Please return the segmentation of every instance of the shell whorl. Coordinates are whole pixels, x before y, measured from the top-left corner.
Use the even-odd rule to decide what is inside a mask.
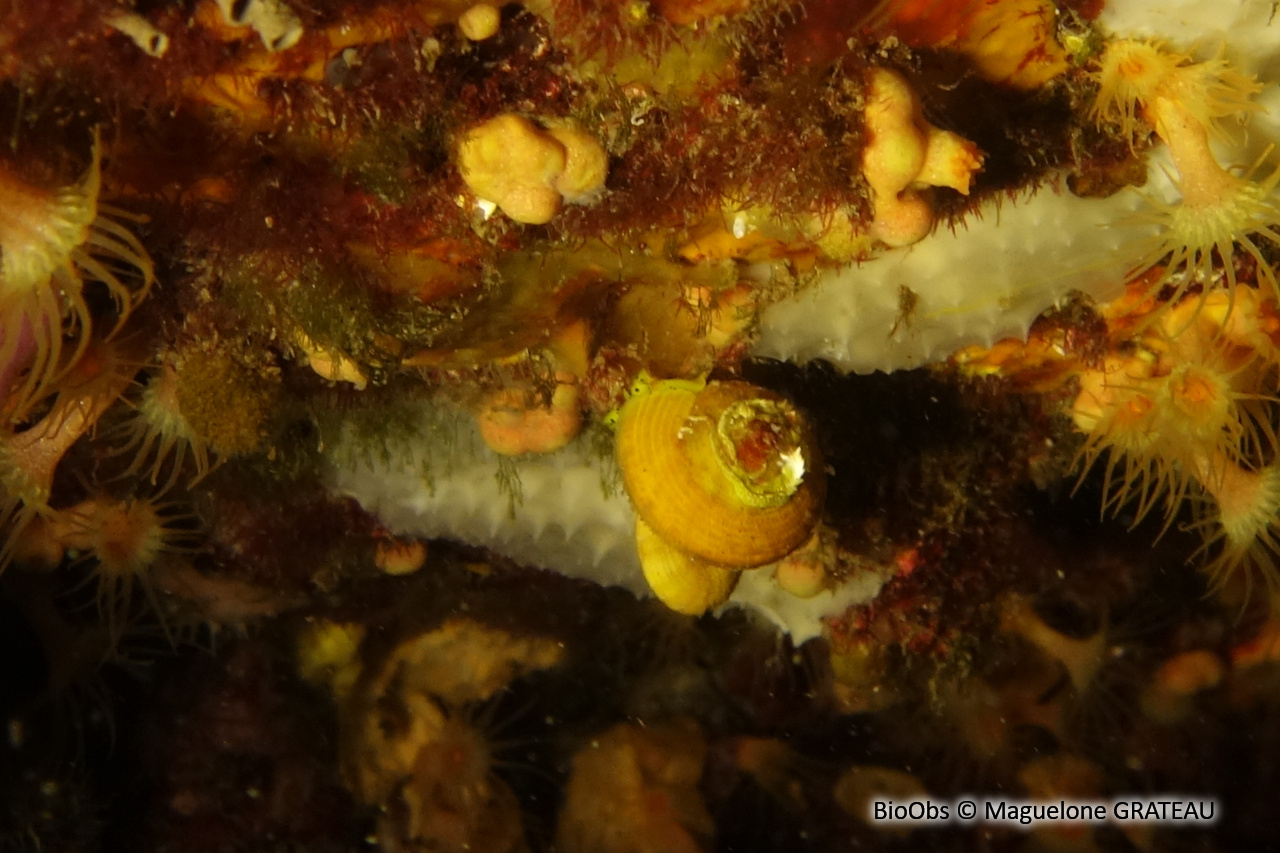
[[[670,609],[688,615],[699,615],[727,600],[737,583],[740,571],[710,564],[698,558],[679,551],[652,530],[643,520],[638,518],[636,522],[636,545],[645,578],[656,596]]]

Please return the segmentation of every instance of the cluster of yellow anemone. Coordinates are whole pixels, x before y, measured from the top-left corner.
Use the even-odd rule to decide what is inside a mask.
[[[1152,199],[1154,209],[1145,216],[1159,229],[1155,240],[1140,262],[1139,269],[1151,269],[1167,257],[1166,274],[1156,286],[1175,279],[1175,273],[1187,272],[1177,283],[1178,295],[1212,273],[1217,256],[1230,287],[1235,285],[1234,248],[1238,243],[1258,264],[1259,277],[1275,289],[1278,284],[1253,235],[1280,246],[1280,206],[1272,194],[1280,180],[1280,168],[1257,181],[1253,179],[1262,159],[1241,174],[1218,163],[1209,140],[1228,138],[1224,118],[1242,124],[1257,107],[1252,97],[1262,88],[1251,78],[1232,69],[1222,57],[1197,62],[1158,43],[1120,38],[1110,43],[1100,59],[1095,78],[1099,86],[1094,112],[1100,125],[1113,125],[1131,141],[1151,130],[1165,143],[1177,172],[1178,203],[1168,204]]]
[[[1070,374],[1080,382],[1069,412],[1075,427],[1087,436],[1081,455],[1086,471],[1101,462],[1105,465],[1104,513],[1130,512],[1135,524],[1154,511],[1163,513],[1168,527],[1186,501],[1198,510],[1194,527],[1204,536],[1214,586],[1240,578],[1246,587],[1259,574],[1271,588],[1280,576],[1275,563],[1280,544],[1275,528],[1280,512],[1280,465],[1276,460],[1277,367],[1280,363],[1280,319],[1275,300],[1278,282],[1257,235],[1280,247],[1280,206],[1274,198],[1280,168],[1258,182],[1252,179],[1254,168],[1242,173],[1219,164],[1209,142],[1228,139],[1226,119],[1242,123],[1256,107],[1252,99],[1261,87],[1219,57],[1199,62],[1154,42],[1121,39],[1109,43],[1093,76],[1099,87],[1094,112],[1097,121],[1135,143],[1152,131],[1169,149],[1181,198],[1173,205],[1151,199],[1154,209],[1144,215],[1158,230],[1134,271],[1128,297],[1104,309],[1111,344],[1100,363],[1085,363],[1044,341],[976,356],[964,352],[956,358],[966,369],[1017,375],[1042,390]],[[1254,263],[1237,268],[1234,247],[1241,246]],[[1236,281],[1241,269],[1262,291]]]
[[[1100,365],[1080,371],[1080,389],[1069,411],[1077,429],[1087,434],[1083,455],[1088,467],[1106,455],[1105,512],[1130,507],[1138,521],[1160,506],[1170,522],[1186,498],[1200,507],[1197,526],[1206,537],[1206,547],[1216,550],[1209,568],[1216,584],[1224,583],[1238,567],[1246,567],[1246,582],[1258,568],[1270,587],[1277,579],[1274,562],[1280,541],[1274,528],[1280,516],[1280,465],[1275,460],[1277,438],[1273,424],[1278,400],[1271,393],[1280,356],[1280,322],[1274,302],[1243,286],[1233,291],[1214,290],[1199,298],[1187,298],[1144,321],[1142,330],[1113,348]]]
[[[47,512],[54,470],[61,457],[128,387],[138,367],[108,335],[96,334],[86,295],[87,288],[100,285],[115,300],[117,328],[147,292],[153,281],[153,264],[137,237],[99,207],[100,176],[96,146],[92,162],[82,180],[67,187],[43,187],[24,176],[15,164],[0,165],[0,416],[0,487],[2,518],[11,521],[22,507],[26,514]],[[37,406],[51,400],[41,420],[29,423]]]
[[[142,365],[132,340],[114,335],[154,282],[153,264],[141,242],[119,221],[124,215],[99,205],[100,173],[96,147],[87,173],[73,185],[48,187],[28,178],[17,163],[0,164],[0,509],[0,571],[12,561],[48,568],[75,554],[92,560],[99,601],[113,644],[135,611],[133,593],[139,586],[153,607],[157,600],[147,572],[163,553],[190,551],[190,527],[172,505],[151,497],[117,497],[96,493],[69,507],[53,506],[54,479],[61,460],[133,386]],[[123,443],[115,452],[137,454],[124,475],[148,476],[154,486],[169,465],[161,494],[176,483],[189,451],[200,476],[209,469],[208,455],[177,409],[173,370],[165,369],[143,388],[135,417],[118,426]],[[115,316],[105,324],[91,313],[89,292],[96,287],[114,300]]]
[[[99,493],[67,508],[50,505],[57,466],[72,446],[96,426],[103,414],[128,390],[137,368],[116,343],[91,340],[82,355],[59,384],[46,415],[22,430],[7,429],[0,436],[0,529],[4,530],[0,570],[13,560],[35,567],[53,567],[72,554],[94,561],[91,576],[97,583],[97,599],[112,644],[119,641],[129,620],[136,614],[134,591],[140,587],[150,605],[160,611],[149,571],[163,554],[191,552],[193,526],[169,503],[162,503],[155,497],[118,498]],[[155,440],[149,440],[130,473],[147,460]],[[153,483],[168,451],[162,447],[152,469]],[[180,457],[166,487],[171,486],[177,475]]]

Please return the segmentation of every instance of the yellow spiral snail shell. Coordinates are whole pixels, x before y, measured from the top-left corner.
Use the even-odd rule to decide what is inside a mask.
[[[649,391],[633,396],[622,408],[617,423],[616,452],[626,490],[640,520],[637,537],[642,566],[656,595],[675,610],[697,614],[725,600],[732,591],[737,571],[766,565],[782,558],[808,540],[820,518],[825,487],[819,453],[809,424],[791,402],[770,391],[741,381],[710,382],[700,389],[689,382],[657,382]]]

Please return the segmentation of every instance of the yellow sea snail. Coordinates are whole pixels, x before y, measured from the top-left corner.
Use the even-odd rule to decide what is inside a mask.
[[[660,599],[680,612],[699,613],[727,598],[736,580],[732,573],[773,563],[806,542],[819,520],[825,488],[821,461],[811,428],[796,407],[780,395],[742,381],[711,382],[702,387],[690,382],[660,382],[629,400],[618,415],[616,453],[626,489],[639,518],[638,544],[647,579]],[[674,554],[652,542],[654,537],[670,548]]]

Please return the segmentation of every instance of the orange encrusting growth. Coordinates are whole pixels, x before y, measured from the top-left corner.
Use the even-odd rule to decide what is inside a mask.
[[[481,436],[487,446],[496,453],[508,456],[517,456],[529,453],[548,453],[561,449],[574,439],[582,428],[583,420],[579,386],[575,377],[569,373],[557,370],[549,399],[544,399],[535,388],[518,386],[503,388],[486,395],[477,406],[476,417]]]

